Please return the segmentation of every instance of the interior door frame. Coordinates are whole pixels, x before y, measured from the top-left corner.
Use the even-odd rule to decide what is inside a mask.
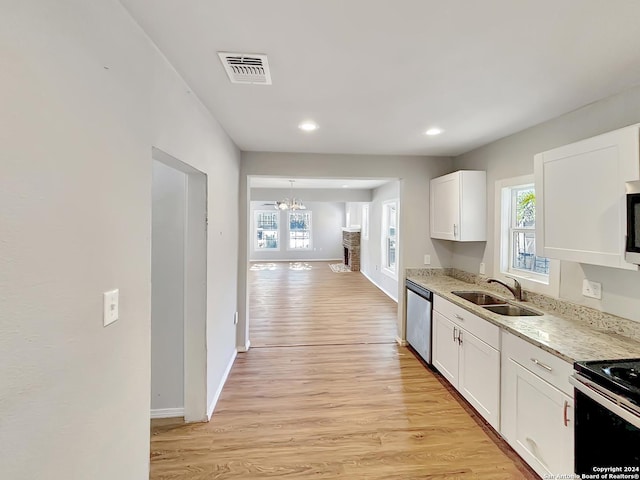
[[[206,334],[207,300],[207,203],[208,196],[207,185],[207,174],[187,164],[155,147],[152,147],[152,159],[186,174],[186,194],[184,268],[184,416],[185,422],[196,422],[207,421],[207,363]]]

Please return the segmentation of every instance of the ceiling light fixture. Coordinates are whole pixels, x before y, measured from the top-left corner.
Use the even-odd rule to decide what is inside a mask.
[[[306,132],[311,132],[317,130],[319,127],[315,122],[311,121],[307,121],[300,123],[298,126],[298,128]]]
[[[443,131],[442,129],[435,127],[433,128],[431,128],[426,131],[425,134],[429,136],[433,136],[441,134]]]
[[[289,180],[291,192],[290,197],[288,197],[279,202],[277,200],[275,203],[275,208],[279,210],[305,210],[306,206],[302,202],[301,200],[294,197],[293,194],[293,188],[294,180]]]

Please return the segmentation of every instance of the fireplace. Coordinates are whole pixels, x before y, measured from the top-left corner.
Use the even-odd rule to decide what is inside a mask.
[[[350,267],[351,271],[360,271],[360,228],[352,227],[347,228],[343,228],[343,238],[344,264]]]

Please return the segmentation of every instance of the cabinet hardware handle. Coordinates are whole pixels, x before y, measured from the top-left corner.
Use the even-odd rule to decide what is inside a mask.
[[[454,237],[455,239],[458,235],[457,230],[457,224],[453,224],[453,231]]]
[[[461,316],[457,314],[454,314],[454,316],[456,319],[464,321],[464,317]]]
[[[459,330],[458,337],[458,341],[459,345],[462,345],[463,341],[462,343],[462,332],[463,334],[462,330]]]
[[[564,426],[568,426],[569,421],[568,414],[569,403],[566,399],[564,402],[563,414]]]
[[[456,333],[457,331],[457,327],[454,327],[453,332],[453,341],[455,342],[457,339]]]
[[[553,370],[552,367],[549,366],[541,362],[535,358],[531,358],[531,361],[538,366],[550,372],[554,371]]]

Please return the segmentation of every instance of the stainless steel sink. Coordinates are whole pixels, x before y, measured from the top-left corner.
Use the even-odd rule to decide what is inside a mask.
[[[468,301],[477,305],[483,306],[488,305],[502,305],[507,303],[505,300],[498,297],[495,297],[486,293],[477,291],[453,291],[452,293]]]
[[[500,315],[509,316],[539,316],[544,314],[516,305],[508,304],[502,305],[496,305],[484,306],[485,309]]]

